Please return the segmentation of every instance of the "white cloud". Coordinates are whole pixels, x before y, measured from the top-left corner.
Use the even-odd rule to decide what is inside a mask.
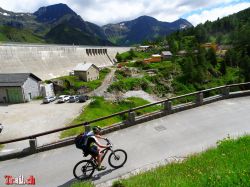
[[[240,11],[249,7],[250,7],[250,3],[244,2],[246,3],[241,3],[233,5],[231,5],[223,7],[216,8],[209,10],[205,10],[198,14],[194,14],[187,17],[187,20],[193,24],[193,25],[197,25],[197,24],[206,22],[207,20],[212,21],[214,21],[218,19],[216,18],[221,18],[226,16]]]
[[[200,22],[204,22],[204,20],[216,17],[220,17],[243,9],[243,6],[248,7],[248,3],[242,3],[242,0],[199,0],[180,0],[176,1],[172,0],[103,0],[41,0],[37,1],[31,0],[12,0],[8,2],[7,0],[0,0],[0,7],[4,8],[4,9],[16,12],[33,12],[37,10],[40,6],[46,6],[58,3],[65,3],[71,8],[85,20],[101,25],[109,23],[115,23],[128,20],[134,19],[142,15],[147,15],[152,16],[162,21],[166,21],[170,22],[175,20],[179,18],[183,15],[189,15],[188,20],[194,24],[196,24]],[[233,2],[238,4],[242,8],[233,8],[236,6],[225,6]],[[197,12],[197,10],[202,13],[191,14],[193,10]],[[212,7],[217,7],[219,5],[225,8],[220,8],[211,9]],[[202,11],[205,9],[210,9],[212,10],[206,11]],[[210,15],[211,12],[214,15]],[[244,1],[250,1],[248,0],[243,0]]]

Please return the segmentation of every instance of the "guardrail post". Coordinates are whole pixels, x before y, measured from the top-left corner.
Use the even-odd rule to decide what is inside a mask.
[[[135,123],[135,116],[136,116],[135,112],[129,112],[128,115],[128,121],[130,125],[136,124]]]
[[[167,101],[163,103],[164,107],[164,113],[166,114],[170,114],[172,110],[172,101]]]
[[[230,91],[229,87],[224,87],[222,90],[222,94],[224,98],[228,98],[229,96]]]
[[[29,141],[30,148],[30,152],[35,153],[37,149],[37,139],[35,138],[31,139]]]
[[[203,99],[204,97],[202,91],[200,94],[199,92],[196,96],[196,105],[198,105],[198,106],[203,104]]]

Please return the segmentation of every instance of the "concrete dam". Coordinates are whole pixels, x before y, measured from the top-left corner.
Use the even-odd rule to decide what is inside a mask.
[[[43,80],[46,80],[61,76],[68,75],[78,64],[83,63],[92,63],[99,67],[106,67],[114,65],[115,61],[115,57],[117,53],[122,53],[130,50],[130,47],[119,47],[97,46],[77,46],[55,45],[43,45],[21,44],[0,44],[0,73],[32,73],[34,74]]]

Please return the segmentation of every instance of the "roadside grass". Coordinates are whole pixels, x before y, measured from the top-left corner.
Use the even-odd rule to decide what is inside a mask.
[[[0,150],[4,148],[4,145],[0,144]]]
[[[228,138],[218,142],[217,144],[217,148],[213,148],[201,153],[190,156],[182,162],[178,163],[174,163],[159,167],[150,171],[136,175],[127,179],[116,181],[113,183],[113,187],[150,187],[154,186],[161,187],[174,187],[178,186],[185,187],[190,187],[194,186],[199,187],[224,187],[228,186],[249,187],[250,185],[250,135],[245,136],[235,140]],[[90,187],[91,183],[76,183],[73,187]]]
[[[78,183],[80,182],[76,182],[72,184],[71,187],[94,187],[94,185],[90,182],[86,182]]]
[[[205,187],[214,186],[249,186],[250,182],[250,136],[246,136],[235,140],[229,139],[219,142],[217,148],[210,149],[203,153],[191,156],[188,159],[181,163],[174,163],[166,166],[160,167],[154,170],[132,177],[129,179],[120,181],[120,186],[128,187],[141,186],[146,187],[155,186],[157,180],[157,186],[207,186]],[[118,186],[114,184],[113,187]]]
[[[150,103],[142,98],[138,98],[134,97],[128,98],[119,102],[113,102],[107,101],[102,97],[95,97],[93,101],[88,105],[80,115],[69,124],[70,125],[80,124],[81,123],[95,119],[113,114],[119,112]],[[97,125],[103,127],[111,125],[122,121],[126,119],[127,115],[126,113],[125,115],[121,116],[117,116],[101,121],[91,124],[92,125]],[[84,131],[83,127],[78,127],[80,128],[75,128],[67,130],[62,132],[61,137],[62,138],[63,138],[75,135],[80,133]],[[136,114],[139,115],[152,112],[160,109],[160,106],[153,106],[151,107],[147,107],[147,108],[136,111]]]

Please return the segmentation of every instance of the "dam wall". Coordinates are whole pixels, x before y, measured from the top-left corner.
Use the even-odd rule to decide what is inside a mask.
[[[75,46],[53,45],[43,45],[21,44],[0,44],[0,73],[32,73],[34,74],[43,80],[51,79],[57,77],[67,75],[72,71],[77,64],[82,63],[92,63],[99,67],[106,67],[114,65],[115,61],[115,57],[117,53],[122,53],[130,50],[130,47],[118,47],[96,46]]]

